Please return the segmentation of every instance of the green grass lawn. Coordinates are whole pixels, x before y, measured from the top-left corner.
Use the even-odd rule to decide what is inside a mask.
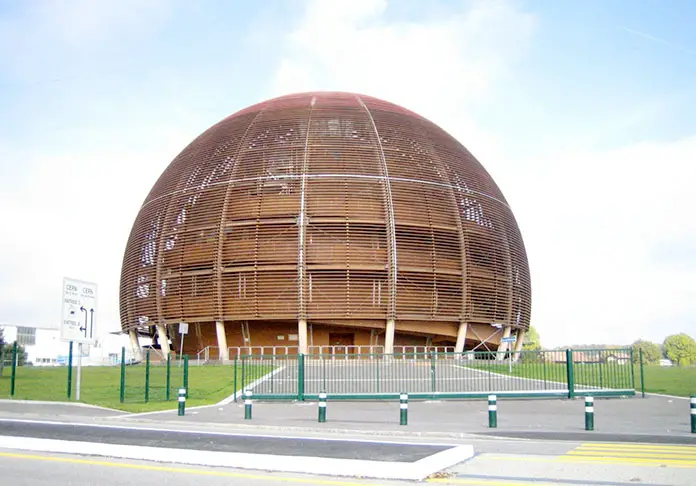
[[[132,412],[139,412],[171,409],[177,407],[177,390],[183,383],[183,369],[173,364],[170,375],[170,400],[166,402],[166,367],[162,365],[151,366],[149,381],[149,402],[145,402],[145,365],[126,366],[125,402],[120,404],[120,367],[92,366],[82,368],[80,402]],[[54,401],[67,401],[67,367],[17,367],[14,399]],[[233,365],[189,366],[187,407],[217,403],[234,392],[235,376],[235,369]],[[0,398],[10,398],[10,369],[6,368],[0,378]],[[245,370],[246,383],[262,376],[269,371],[269,367],[247,366]],[[75,400],[76,369],[74,367],[72,381],[73,385],[72,400]],[[241,369],[237,368],[237,385],[241,387]]]
[[[576,364],[574,368],[574,379],[576,384],[617,388],[631,388],[634,382],[633,388],[640,392],[641,388],[640,377],[640,367],[636,365],[633,369],[633,376],[631,376],[631,367],[626,365],[610,364]],[[663,367],[656,365],[644,365],[644,371],[645,391],[677,396],[685,396],[696,395],[696,367]],[[518,363],[512,366],[511,373],[508,364],[477,362],[476,369],[495,373],[563,383],[567,383],[567,372],[565,364],[555,363]]]
[[[646,365],[644,368],[645,391],[655,393],[679,396],[685,396],[696,395],[696,367],[662,367],[658,365]],[[640,391],[640,372],[637,366],[635,373],[636,381],[636,389]]]

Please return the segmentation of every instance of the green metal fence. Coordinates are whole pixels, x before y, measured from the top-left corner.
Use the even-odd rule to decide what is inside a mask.
[[[265,356],[240,356],[235,362],[235,371],[240,370],[241,382],[235,388],[239,390],[251,390],[256,399],[317,399],[320,392],[325,392],[333,399],[379,399],[393,398],[404,391],[413,399],[477,398],[492,394],[511,397],[527,397],[622,396],[635,394],[631,348],[608,349],[525,351],[509,353],[485,352],[441,353],[431,352],[395,354],[352,354]],[[254,369],[253,378],[244,371]]]
[[[120,389],[120,403],[143,403],[161,401],[177,400],[177,390],[181,387],[188,389],[188,355],[179,360],[172,359],[170,355],[165,359],[152,359],[151,351],[147,351],[143,362],[135,364],[128,364],[125,359],[125,350],[122,350]]]

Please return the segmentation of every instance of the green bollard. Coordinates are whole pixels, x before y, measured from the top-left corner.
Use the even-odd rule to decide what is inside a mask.
[[[696,395],[691,395],[690,400],[690,407],[691,429],[691,433],[692,433],[696,434]]]
[[[318,423],[322,423],[326,422],[326,408],[327,404],[326,402],[327,398],[327,394],[324,392],[319,393],[318,410]]]
[[[247,389],[244,393],[245,398],[244,401],[244,419],[247,420],[251,420],[252,418],[252,391]]]
[[[408,393],[400,393],[400,425],[405,426],[408,424]]]
[[[185,416],[186,389],[184,388],[180,388],[178,391],[178,416]]]
[[[488,408],[489,428],[497,428],[497,399],[496,395],[488,395]]]
[[[593,404],[594,400],[590,395],[585,398],[585,430],[590,431],[594,430],[594,408]]]

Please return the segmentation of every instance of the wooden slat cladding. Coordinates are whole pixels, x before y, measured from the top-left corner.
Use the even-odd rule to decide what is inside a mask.
[[[366,96],[329,92],[292,95],[253,105],[217,123],[189,144],[167,168],[148,194],[133,226],[123,260],[120,302],[122,328],[126,330],[159,322],[207,322],[222,320],[289,322],[305,312],[307,319],[384,320],[392,316],[405,322],[423,322],[423,332],[427,332],[429,322],[495,322],[522,328],[529,326],[531,303],[530,276],[521,234],[505,198],[486,170],[461,144],[431,122],[403,108]]]

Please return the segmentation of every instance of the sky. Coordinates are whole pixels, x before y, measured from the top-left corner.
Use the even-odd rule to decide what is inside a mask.
[[[696,2],[689,0],[587,0],[580,2],[553,0],[236,0],[212,0],[0,0],[0,324],[57,326],[60,319],[63,276],[98,283],[100,332],[119,330],[118,289],[123,254],[131,226],[148,191],[172,159],[196,136],[227,115],[266,98],[300,91],[327,90],[360,92],[399,104],[426,117],[456,137],[480,160],[502,189],[520,225],[529,258],[533,288],[532,321],[545,347],[579,344],[628,344],[639,338],[660,342],[669,334],[684,332],[696,337],[696,117]]]

